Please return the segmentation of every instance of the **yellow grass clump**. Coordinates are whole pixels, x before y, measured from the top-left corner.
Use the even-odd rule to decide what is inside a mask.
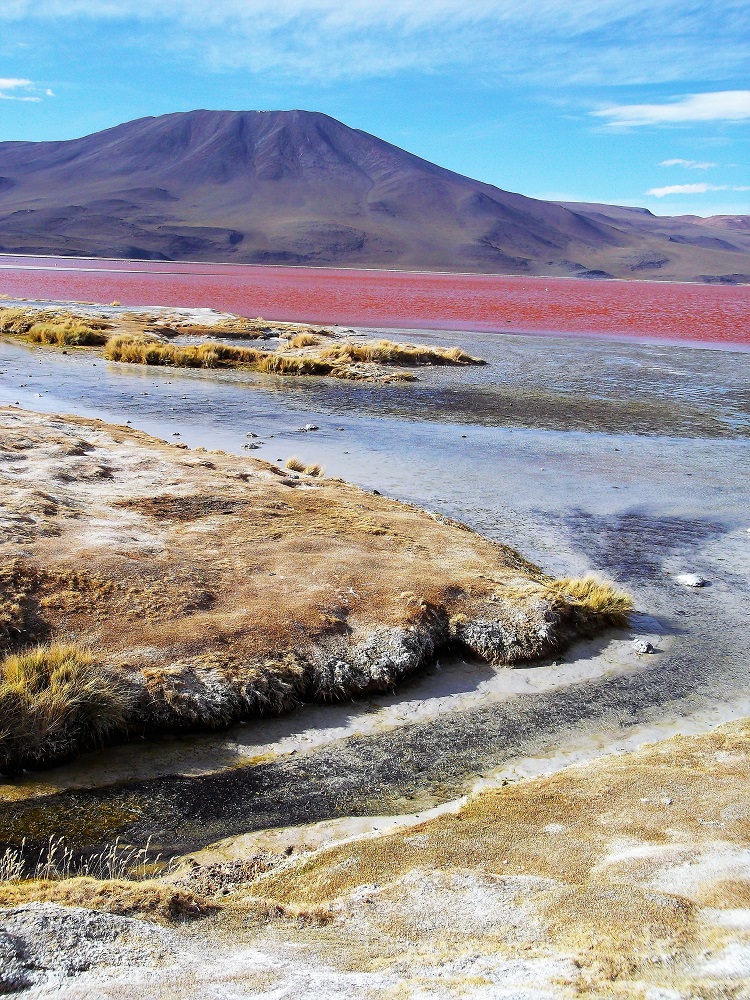
[[[321,352],[321,358],[350,363],[363,362],[414,366],[425,365],[477,365],[486,364],[484,360],[472,356],[457,347],[450,348],[422,347],[414,345],[397,343],[384,339],[363,343],[355,343],[348,341],[330,346]]]
[[[320,345],[322,343],[321,338],[311,333],[305,332],[301,332],[292,337],[288,342],[287,346],[292,349],[296,349]]]
[[[32,311],[20,308],[2,308],[0,311],[0,333],[15,335],[23,335],[33,326],[36,321],[36,316]]]
[[[295,456],[291,456],[285,463],[285,467],[292,471],[299,472],[312,477],[323,478],[325,473],[324,467],[318,463],[314,463],[307,465],[300,459]]]
[[[0,664],[0,771],[12,775],[27,767],[44,766],[87,748],[100,745],[110,736],[125,729],[131,697],[124,685],[97,662],[90,652],[74,644],[52,644],[7,657]]]
[[[36,323],[28,329],[25,336],[29,342],[57,346],[97,346],[105,344],[109,337],[100,326],[77,320],[69,320],[61,323],[50,322],[42,323]]]
[[[195,368],[215,368],[240,364],[257,365],[262,356],[259,352],[249,348],[239,348],[213,342],[197,345],[179,346],[163,343],[157,340],[126,334],[121,334],[108,339],[103,354],[108,360],[139,364]]]
[[[624,628],[628,626],[634,607],[633,599],[627,594],[619,590],[612,584],[592,576],[579,578],[565,578],[555,581],[551,589],[580,610],[586,618],[593,617],[614,627]]]

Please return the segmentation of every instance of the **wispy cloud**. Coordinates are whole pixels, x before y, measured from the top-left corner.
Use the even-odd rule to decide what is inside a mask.
[[[617,105],[590,112],[591,116],[606,119],[607,126],[617,128],[700,122],[736,122],[750,120],[750,89],[707,93],[689,94],[671,102],[655,104]]]
[[[673,167],[677,166],[689,169],[703,170],[718,167],[718,162],[700,161],[679,158],[665,159],[658,164],[662,167]]]
[[[683,0],[631,0],[625,8],[621,0],[486,0],[226,0],[160,0],[155,4],[138,0],[2,0],[0,22],[68,24],[83,39],[89,26],[105,24],[120,30],[123,44],[157,48],[219,70],[234,70],[319,81],[417,71],[432,73],[451,67],[470,67],[477,75],[516,80],[594,84],[663,82],[692,79],[697,64],[703,80],[725,80],[744,71],[750,55],[750,5],[747,0],[701,0],[701,4],[685,4]]]
[[[715,185],[707,183],[696,183],[692,184],[673,185],[651,188],[645,194],[659,198],[671,195],[698,194],[702,194],[710,192],[727,191],[739,192],[750,191],[750,185]]]
[[[28,94],[27,89],[33,86],[31,80],[19,78],[0,78],[0,100],[37,101],[41,98],[37,96]]]

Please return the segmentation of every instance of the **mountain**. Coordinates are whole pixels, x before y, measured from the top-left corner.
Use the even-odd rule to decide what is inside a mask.
[[[735,280],[750,272],[750,230],[742,217],[663,219],[643,210],[600,205],[559,204],[532,199],[462,176],[322,114],[303,111],[236,112],[202,110],[134,121],[69,142],[0,142],[0,252],[330,266],[334,265],[499,273]]]

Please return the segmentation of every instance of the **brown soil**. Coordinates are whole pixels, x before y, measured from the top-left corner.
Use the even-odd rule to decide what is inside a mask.
[[[41,416],[8,408],[0,411],[3,516],[8,529],[0,539],[0,638],[10,652],[40,641],[78,642],[130,682],[137,700],[133,720],[141,730],[191,729],[223,725],[249,714],[290,709],[302,699],[331,699],[388,687],[431,661],[437,649],[449,643],[497,664],[524,661],[550,654],[584,631],[593,632],[611,622],[608,614],[560,588],[511,549],[482,538],[458,524],[337,481],[289,475],[265,462],[171,446],[130,429],[78,418]]]

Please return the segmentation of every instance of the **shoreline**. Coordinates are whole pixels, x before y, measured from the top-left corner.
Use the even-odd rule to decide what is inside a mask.
[[[79,260],[99,262],[147,263],[153,265],[173,265],[269,269],[281,269],[336,272],[337,271],[371,273],[468,277],[480,277],[527,280],[550,280],[629,284],[682,285],[688,286],[714,284],[710,282],[682,281],[674,279],[623,278],[611,277],[584,278],[573,275],[524,275],[500,272],[444,271],[333,265],[265,264],[240,262],[156,260],[148,258],[124,258],[95,257],[53,254],[29,254],[0,252],[0,260],[5,257],[16,258],[66,260]],[[750,286],[750,282],[717,283],[725,287],[741,287]],[[0,263],[0,270],[10,267]],[[39,267],[28,269],[42,270],[46,268]]]
[[[265,316],[264,322],[305,329],[315,326],[329,327],[339,332],[349,332],[350,327],[358,336],[397,331],[407,335],[428,336],[432,334],[456,333],[482,336],[517,337],[537,337],[548,340],[576,340],[677,347],[699,350],[750,353],[750,342],[736,341],[683,339],[672,337],[660,337],[648,334],[623,332],[565,331],[518,326],[511,329],[477,325],[462,325],[447,321],[442,325],[416,327],[394,322],[382,325],[355,321],[345,324],[323,320],[290,320],[280,317]],[[87,314],[95,317],[113,313],[122,314],[146,312],[164,316],[181,315],[187,319],[200,319],[211,318],[214,322],[239,315],[205,306],[183,307],[174,306],[133,304],[114,306],[92,301],[69,299],[37,299],[0,295],[0,309],[17,307],[37,309],[79,307]]]

